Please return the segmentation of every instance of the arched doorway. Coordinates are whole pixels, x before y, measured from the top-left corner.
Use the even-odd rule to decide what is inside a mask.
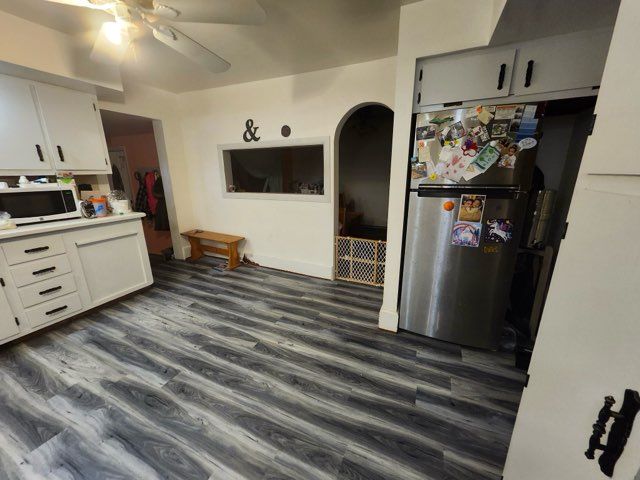
[[[381,276],[376,273],[379,256],[378,251],[386,247],[387,216],[388,208],[393,122],[394,113],[389,107],[379,104],[364,104],[356,107],[346,114],[340,123],[335,137],[336,206],[336,278],[348,279],[344,273],[347,269],[345,260],[348,256],[350,277],[354,277],[354,267],[357,272],[353,281],[378,285],[382,283]],[[359,255],[357,261],[354,252],[354,244]],[[338,250],[349,250],[349,255]]]

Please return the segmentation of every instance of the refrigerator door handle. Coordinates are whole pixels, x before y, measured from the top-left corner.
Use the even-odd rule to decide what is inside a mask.
[[[431,197],[448,198],[467,194],[486,195],[488,198],[515,199],[526,192],[521,191],[519,186],[487,185],[421,185],[418,189],[412,191],[417,192],[418,197]]]

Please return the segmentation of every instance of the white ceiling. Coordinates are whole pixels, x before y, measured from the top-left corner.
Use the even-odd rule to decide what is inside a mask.
[[[265,25],[256,26],[186,23],[176,24],[181,31],[230,62],[232,66],[229,71],[219,74],[212,74],[155,40],[149,32],[143,31],[122,66],[123,80],[140,82],[173,92],[181,92],[277,77],[362,62],[396,55],[400,6],[417,0],[258,0],[268,14]],[[0,9],[12,14],[69,34],[76,35],[79,43],[89,44],[102,23],[113,18],[104,12],[35,0],[0,0]]]

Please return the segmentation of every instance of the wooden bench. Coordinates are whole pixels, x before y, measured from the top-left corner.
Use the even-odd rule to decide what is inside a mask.
[[[194,261],[204,257],[204,251],[217,253],[228,257],[228,264],[227,269],[232,270],[236,268],[240,265],[240,261],[238,251],[238,245],[240,241],[244,240],[244,237],[224,234],[196,229],[181,234],[188,238],[191,246],[191,256],[189,260]],[[201,243],[202,240],[223,244],[226,246],[222,248]]]

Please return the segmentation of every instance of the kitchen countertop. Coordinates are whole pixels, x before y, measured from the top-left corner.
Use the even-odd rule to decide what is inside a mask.
[[[0,241],[13,238],[30,235],[40,234],[70,229],[74,229],[98,226],[119,222],[144,218],[147,214],[136,212],[122,215],[111,215],[104,217],[90,219],[82,218],[67,220],[47,222],[35,224],[20,226],[14,229],[4,230],[0,230]]]

